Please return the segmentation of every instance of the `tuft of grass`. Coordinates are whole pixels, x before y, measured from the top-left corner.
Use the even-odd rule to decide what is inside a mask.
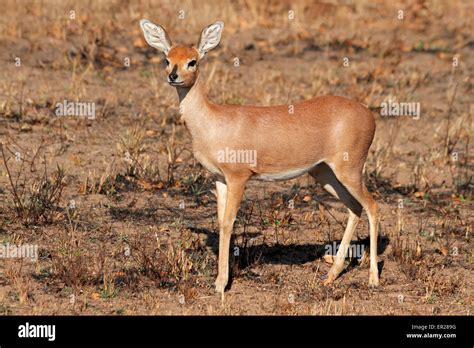
[[[419,245],[413,245],[409,243],[409,241],[404,242],[398,236],[393,239],[392,244],[392,252],[390,258],[398,263],[400,269],[408,278],[412,280],[416,280],[420,273],[419,262],[422,256],[417,246]]]
[[[53,221],[54,217],[58,211],[65,185],[65,172],[58,164],[55,171],[49,175],[45,164],[44,168],[41,175],[28,182],[24,165],[25,161],[21,161],[19,170],[15,177],[14,177],[9,165],[9,159],[5,153],[3,144],[0,144],[0,149],[4,166],[5,166],[9,180],[14,209],[16,216],[25,226],[36,225],[42,223],[49,223]]]
[[[140,169],[140,157],[144,152],[146,148],[143,142],[144,136],[143,130],[139,126],[127,131],[121,136],[117,145],[118,149],[124,157],[124,161],[126,162],[127,166],[126,174],[133,177],[137,176]]]
[[[99,176],[96,175],[95,170],[91,173],[88,174],[80,185],[79,193],[84,194],[97,194],[112,195],[116,193],[118,189],[121,185],[119,181],[119,177],[112,168],[113,164],[107,167],[105,171]]]
[[[163,144],[163,149],[152,154],[150,154],[149,148],[145,145],[144,140],[145,132],[139,127],[135,127],[134,129],[126,131],[120,138],[117,147],[126,164],[126,176],[134,180],[145,189],[154,188],[172,187],[175,183],[175,172],[180,160],[180,155],[185,149],[177,146],[175,138],[175,129],[173,126],[173,132]],[[166,157],[166,178],[161,174],[159,154],[162,151]]]
[[[103,273],[104,255],[102,250],[95,256],[87,246],[83,231],[80,231],[79,224],[75,221],[76,214],[66,209],[69,224],[63,227],[55,237],[54,242],[54,246],[51,251],[52,271],[53,276],[68,286],[75,288],[88,284],[95,284]]]
[[[211,279],[211,269],[213,270],[214,263],[210,256],[211,254],[201,242],[199,238],[192,233],[189,229],[180,226],[176,227],[180,236],[176,239],[169,238],[165,240],[160,239],[157,235],[143,234],[130,238],[130,242],[131,255],[140,273],[158,282],[160,286],[167,287],[177,290],[184,294],[190,286],[198,284],[207,278]]]

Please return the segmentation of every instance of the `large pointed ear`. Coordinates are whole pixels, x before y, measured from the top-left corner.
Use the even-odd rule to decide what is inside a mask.
[[[201,59],[209,50],[215,48],[219,44],[224,26],[224,24],[222,21],[218,21],[204,28],[199,39],[198,50]]]
[[[171,47],[172,43],[167,34],[164,28],[149,21],[144,19],[140,20],[140,25],[145,37],[146,42],[151,46],[161,51],[166,54],[168,53]]]

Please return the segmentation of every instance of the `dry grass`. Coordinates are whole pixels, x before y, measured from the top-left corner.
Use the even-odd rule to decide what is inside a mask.
[[[36,174],[37,170],[34,166],[35,157],[38,155],[39,148],[29,163],[29,169],[26,169],[25,164],[28,160],[22,159],[19,152],[15,152],[15,160],[21,163],[16,174],[12,172],[8,163],[10,158],[7,157],[3,144],[0,144],[0,150],[4,166],[7,174],[12,201],[9,205],[14,207],[14,211],[18,220],[26,226],[35,225],[42,223],[49,223],[53,221],[58,211],[59,205],[61,203],[62,195],[65,185],[64,178],[65,174],[62,168],[58,166],[50,176],[45,165],[40,174]],[[10,153],[13,151],[7,149]],[[43,162],[46,162],[44,158]]]
[[[93,2],[52,1],[3,4],[0,31],[2,70],[0,74],[0,140],[3,149],[0,170],[0,243],[40,245],[39,262],[10,259],[0,260],[0,314],[279,314],[344,315],[373,314],[472,314],[472,160],[472,80],[473,44],[470,29],[472,4],[467,1],[368,2],[254,1],[115,1]],[[365,169],[366,180],[381,206],[379,260],[382,271],[380,288],[374,291],[367,286],[368,265],[366,260],[348,260],[348,269],[331,288],[322,287],[322,279],[330,266],[323,257],[325,246],[341,239],[345,222],[345,209],[307,178],[266,185],[251,182],[237,219],[232,249],[233,279],[224,306],[213,292],[218,241],[213,178],[192,158],[191,139],[179,117],[177,97],[162,77],[161,57],[144,43],[137,23],[142,16],[165,26],[175,42],[195,43],[202,27],[219,18],[227,24],[219,51],[208,55],[201,68],[212,100],[221,103],[269,105],[294,102],[322,94],[346,95],[369,106],[378,115],[385,99],[421,103],[421,118],[377,116],[377,132]],[[55,117],[55,104],[64,100],[95,102],[96,118]],[[364,216],[353,243],[367,244],[367,222]],[[404,21],[396,18],[399,10],[404,9]]]

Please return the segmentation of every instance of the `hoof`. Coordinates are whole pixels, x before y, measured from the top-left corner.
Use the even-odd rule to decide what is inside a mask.
[[[227,284],[227,282],[220,282],[216,280],[215,285],[215,290],[219,295],[220,293],[221,300],[221,304],[224,305],[225,295],[224,297],[225,288]]]
[[[323,284],[326,286],[328,286],[332,285],[335,280],[336,280],[342,269],[342,265],[338,264],[334,264],[328,272],[327,277]]]
[[[379,286],[379,279],[378,275],[374,275],[372,273],[369,277],[369,286],[373,288],[375,288]]]
[[[227,284],[227,282],[226,280],[222,280],[218,278],[217,278],[215,282],[215,291],[220,294],[223,295]]]
[[[332,276],[333,275],[328,275],[327,279],[323,282],[323,285],[326,286],[331,286],[333,283],[336,277]]]

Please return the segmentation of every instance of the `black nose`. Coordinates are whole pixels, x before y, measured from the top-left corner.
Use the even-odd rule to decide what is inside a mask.
[[[178,77],[178,75],[174,73],[170,73],[172,74],[169,74],[169,78],[171,82],[174,82]]]

